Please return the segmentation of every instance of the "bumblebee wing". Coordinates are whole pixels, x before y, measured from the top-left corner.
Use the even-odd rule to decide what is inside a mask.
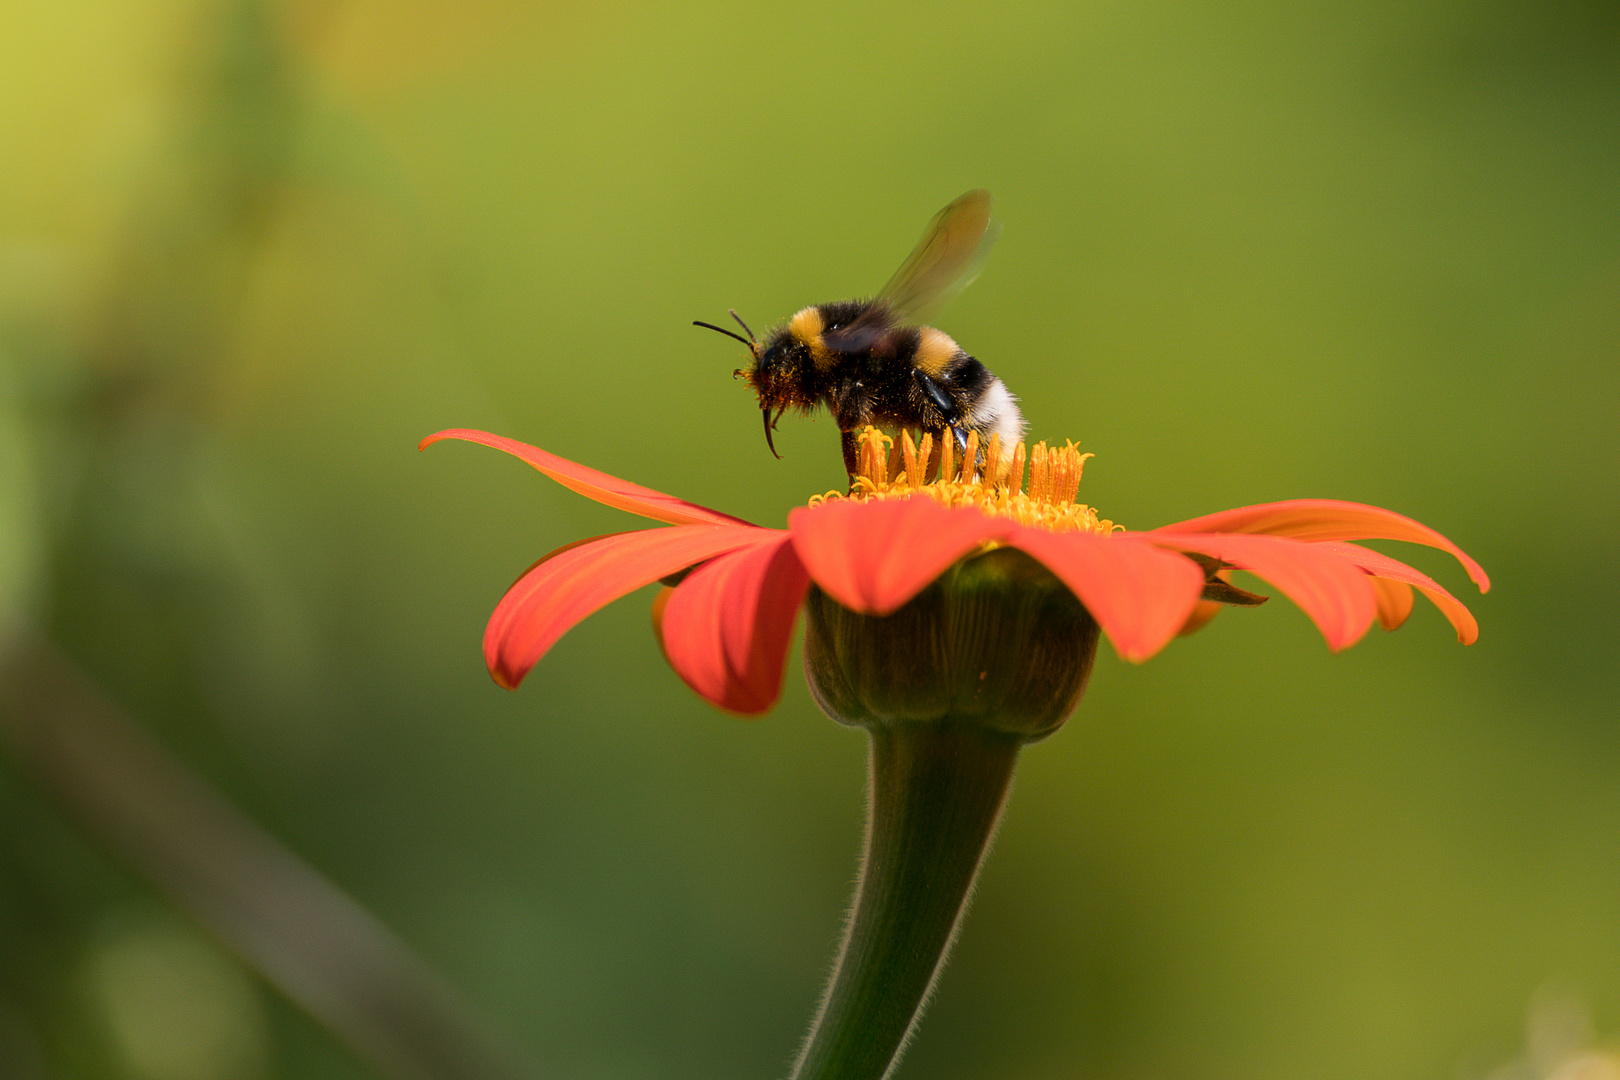
[[[1000,231],[1000,224],[990,216],[991,198],[987,191],[979,189],[964,194],[940,211],[929,225],[915,249],[857,320],[824,334],[824,342],[831,350],[847,353],[860,352],[873,347],[896,326],[924,324],[977,277]]]
[[[894,324],[924,324],[977,277],[1000,231],[1000,224],[991,217],[991,196],[987,190],[979,189],[964,194],[945,207],[930,224],[915,249],[876,297]]]

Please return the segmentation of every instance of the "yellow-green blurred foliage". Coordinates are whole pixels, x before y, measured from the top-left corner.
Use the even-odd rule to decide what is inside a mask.
[[[97,3],[12,4],[0,58],[0,618],[43,631],[181,758],[400,933],[550,1077],[757,1078],[784,1073],[832,952],[859,839],[864,743],[819,716],[794,673],[776,715],[747,724],[708,710],[662,664],[639,595],[571,632],[515,695],[492,686],[478,654],[482,623],[507,582],[559,543],[638,524],[568,493],[503,455],[454,443],[417,455],[418,438],[446,426],[484,427],[767,525],[842,478],[832,423],[788,418],[767,454],[733,344],[688,324],[736,309],[758,328],[806,304],[875,290],[949,198],[988,186],[1006,230],[983,276],[939,322],[1022,396],[1035,438],[1077,438],[1092,452],[1082,498],[1132,528],[1271,499],[1327,495],[1386,505],[1436,526],[1483,561],[1498,587],[1483,599],[1437,554],[1411,557],[1473,605],[1484,634],[1464,650],[1432,608],[1336,657],[1286,603],[1233,612],[1139,668],[1104,651],[1088,697],[1067,729],[1030,751],[959,948],[900,1078],[1480,1078],[1518,1053],[1526,1003],[1548,978],[1579,988],[1601,1033],[1620,1031],[1620,593],[1611,565],[1620,533],[1620,10],[1606,0],[929,4],[450,0]],[[364,1067],[80,832],[15,761],[0,761],[0,1073],[32,1079],[255,1080],[365,1076]]]

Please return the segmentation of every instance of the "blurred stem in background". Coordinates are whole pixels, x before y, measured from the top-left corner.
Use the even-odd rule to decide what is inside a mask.
[[[467,1007],[362,907],[253,823],[197,777],[49,643],[11,639],[0,678],[0,742],[38,786],[99,842],[217,937],[384,1076],[422,1080],[513,1080],[534,1075],[488,1033]]]
[[[198,54],[205,59],[179,112],[179,140],[132,209],[110,275],[66,358],[29,354],[27,339],[0,342],[22,374],[18,420],[36,475],[16,480],[12,518],[35,529],[13,546],[7,610],[0,611],[0,745],[32,788],[49,798],[84,832],[200,924],[383,1075],[414,1080],[506,1079],[532,1075],[413,954],[345,893],[248,820],[131,717],[207,738],[213,725],[192,623],[226,619],[225,600],[240,588],[228,558],[213,549],[199,468],[209,457],[217,383],[232,362],[259,255],[296,178],[302,89],[270,6],[257,0],[230,0],[208,12]],[[1,1071],[64,1076],[101,1032],[61,1000],[50,973],[73,969],[89,928],[73,920],[98,914],[68,883],[34,867],[11,876],[12,904],[59,914],[57,939],[23,941],[0,971],[0,1022]],[[31,857],[21,849],[0,854],[21,869]],[[27,845],[25,829],[11,828],[9,843]]]

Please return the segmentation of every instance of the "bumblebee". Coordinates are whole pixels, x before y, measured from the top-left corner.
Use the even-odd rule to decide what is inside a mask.
[[[1015,399],[1001,380],[942,331],[923,324],[976,277],[1001,228],[990,216],[990,193],[976,189],[954,200],[935,217],[912,253],[875,298],[827,303],[803,308],[760,342],[739,316],[731,313],[748,337],[702,321],[693,323],[740,340],[754,356],[752,366],[734,372],[757,391],[768,448],[777,456],[771,434],[790,407],[806,414],[825,403],[839,427],[846,469],[852,476],[856,470],[857,434],[867,426],[951,432],[964,450],[970,430],[979,432],[981,447],[996,433],[1004,445],[1021,440],[1026,426]]]

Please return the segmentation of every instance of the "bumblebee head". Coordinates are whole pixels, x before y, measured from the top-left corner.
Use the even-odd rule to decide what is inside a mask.
[[[791,406],[807,410],[816,400],[807,388],[807,373],[812,367],[811,345],[793,333],[790,328],[775,330],[763,345],[755,348],[755,362],[751,370],[734,373],[747,379],[758,395],[767,444],[774,456],[781,457],[774,449],[772,433],[781,417]]]
[[[774,448],[772,434],[777,422],[790,405],[803,404],[804,392],[803,388],[805,365],[810,363],[810,344],[796,332],[798,317],[787,328],[773,332],[763,344],[733,310],[731,315],[748,334],[747,338],[721,327],[699,321],[693,324],[725,334],[743,343],[754,357],[751,366],[734,370],[734,377],[745,379],[756,391],[762,412],[762,418],[767,444],[774,456],[781,458]]]

